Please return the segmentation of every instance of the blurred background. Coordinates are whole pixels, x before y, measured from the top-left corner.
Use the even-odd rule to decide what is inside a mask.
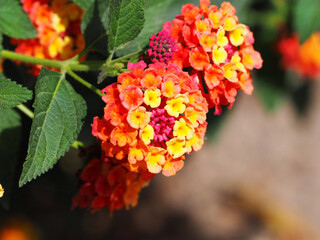
[[[75,174],[85,165],[86,159],[79,157],[79,152],[72,148],[51,171],[21,188],[16,187],[27,150],[28,135],[31,127],[31,119],[17,113],[14,118],[18,121],[22,120],[22,127],[17,126],[7,131],[0,131],[0,140],[12,142],[12,149],[3,149],[0,144],[1,159],[8,159],[0,168],[1,177],[12,172],[12,189],[6,189],[6,193],[0,201],[0,240],[37,240],[76,239],[80,240],[125,239],[188,239],[245,240],[320,240],[320,167],[319,163],[320,147],[320,70],[320,60],[307,61],[306,68],[312,68],[311,73],[286,59],[285,53],[301,53],[300,46],[284,44],[289,50],[280,51],[279,45],[282,40],[298,36],[298,44],[302,45],[311,34],[319,30],[319,20],[320,0],[243,0],[230,2],[236,7],[240,22],[247,24],[253,32],[256,40],[255,49],[260,52],[264,61],[262,69],[253,73],[255,91],[252,96],[239,94],[232,110],[225,109],[221,116],[214,116],[212,111],[208,115],[209,128],[206,136],[207,140],[201,151],[188,155],[185,163],[185,167],[173,177],[156,176],[148,187],[142,190],[137,208],[127,210],[116,211],[111,218],[107,210],[91,213],[87,210],[71,209],[72,196],[77,192]],[[87,143],[94,142],[90,128],[92,117],[103,115],[103,105],[93,93],[70,80],[77,92],[87,97],[88,115],[79,139]],[[16,65],[9,61],[4,61],[4,69],[7,76],[33,90],[36,79],[28,75],[25,67]],[[181,5],[189,2],[199,5],[198,1],[179,1],[172,2],[164,20],[170,20],[181,10]],[[313,59],[320,56],[320,37],[318,33],[318,40],[310,47],[313,51],[305,59]],[[97,73],[84,73],[83,77],[96,83]],[[221,1],[210,1],[218,6]],[[6,49],[11,47],[8,38]],[[19,142],[16,136],[22,136]]]

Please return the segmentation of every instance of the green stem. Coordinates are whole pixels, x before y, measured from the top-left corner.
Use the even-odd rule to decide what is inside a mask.
[[[53,60],[36,58],[34,57],[21,54],[6,50],[2,50],[1,52],[1,56],[8,59],[15,60],[23,62],[25,62],[33,64],[39,64],[44,65],[50,67],[60,68],[63,66],[62,61]]]
[[[71,70],[76,71],[93,71],[100,70],[101,66],[106,62],[103,61],[83,61],[85,62],[77,63],[72,63],[68,64],[68,66]]]
[[[17,106],[18,109],[30,118],[33,119],[34,117],[34,113],[28,108],[23,104],[21,104]]]
[[[85,80],[73,72],[70,68],[66,68],[66,72],[76,80],[86,87],[91,90],[97,94],[101,97],[105,94],[103,94],[101,93],[100,90]]]
[[[34,119],[34,113],[27,107],[23,104],[21,104],[17,106],[18,109],[30,118],[33,119]],[[71,146],[72,147],[76,149],[83,148],[85,147],[85,144],[83,142],[76,140],[75,140]]]
[[[129,59],[133,57],[138,56],[142,53],[142,51],[139,51],[132,53],[119,58],[115,59],[111,61],[110,60],[110,64],[117,63],[117,62],[121,62],[121,61]]]
[[[44,59],[42,59],[34,57],[21,54],[6,50],[2,50],[0,55],[5,58],[7,59],[19,61],[34,64],[45,65],[43,66],[58,68],[58,69],[65,68],[67,65],[71,70],[80,71],[90,71],[99,70],[102,65],[105,61],[91,61],[83,62],[79,63],[73,59],[63,61]]]

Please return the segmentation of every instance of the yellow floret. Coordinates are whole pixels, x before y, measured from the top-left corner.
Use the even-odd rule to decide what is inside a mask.
[[[55,57],[61,52],[65,44],[64,43],[63,39],[59,37],[60,38],[55,39],[53,43],[49,46],[49,53],[50,57],[54,58]]]
[[[151,106],[152,108],[156,108],[160,105],[161,101],[161,92],[158,88],[152,87],[145,91],[144,96],[144,103],[147,105]]]
[[[233,17],[227,17],[225,20],[224,28],[226,31],[230,31],[234,30],[237,24],[236,19]]]
[[[196,109],[192,107],[188,107],[186,110],[185,115],[187,118],[187,119],[191,121],[193,127],[197,128],[199,125],[199,123],[202,123],[206,121],[206,115],[204,111],[201,111]]]
[[[213,50],[213,54],[212,57],[215,64],[219,65],[221,63],[225,63],[226,60],[228,55],[225,49],[222,47],[215,46]]]
[[[134,148],[130,148],[128,156],[128,160],[130,164],[134,164],[138,161],[140,161],[144,159],[144,155],[142,149]]]
[[[185,140],[181,140],[177,138],[172,138],[172,139],[166,142],[167,148],[168,153],[172,155],[174,159],[175,158],[178,158],[185,154],[187,149],[186,148],[186,142]]]
[[[52,17],[52,25],[53,29],[54,29],[59,33],[65,32],[66,31],[66,27],[68,23],[67,19],[64,19],[60,18],[58,14],[53,14]]]
[[[241,62],[241,57],[237,54],[236,53],[233,57],[232,55],[231,62],[236,64],[236,68],[237,67],[239,71],[246,72],[246,70],[244,66]]]
[[[218,30],[217,35],[217,45],[221,47],[225,47],[228,43],[228,39],[229,38],[225,37],[225,31],[222,27]]]
[[[216,12],[210,11],[209,15],[208,17],[212,20],[213,24],[213,28],[218,28],[220,25],[221,17],[222,17],[220,12]]]
[[[189,100],[187,96],[179,94],[174,98],[166,102],[167,105],[164,107],[167,112],[170,116],[178,117],[180,113],[181,114],[184,113],[184,112],[186,108],[185,103],[188,103]]]
[[[237,64],[229,62],[231,63],[228,63],[223,66],[224,70],[224,76],[231,82],[238,82],[238,75],[236,69],[237,71],[237,69],[236,65]]]
[[[166,150],[162,149],[163,148],[151,147],[147,157],[146,159],[147,165],[149,172],[154,173],[158,173],[162,170],[162,166],[160,165],[164,165],[166,162],[165,156]]]
[[[241,26],[240,26],[230,33],[230,40],[232,44],[232,45],[236,46],[240,46],[244,41],[244,37],[246,33],[246,31],[245,27]]]
[[[204,139],[199,137],[199,136],[196,135],[198,134],[194,134],[192,138],[191,139],[187,141],[186,146],[187,151],[185,152],[189,153],[193,151],[191,150],[198,151],[201,149],[201,148],[204,142]]]
[[[147,125],[143,130],[140,130],[139,136],[142,141],[147,145],[150,144],[151,140],[153,140],[154,136],[154,130],[152,126],[151,125]]]
[[[174,127],[173,130],[173,135],[179,139],[183,140],[183,139],[187,138],[188,139],[192,138],[192,137],[194,133],[194,129],[191,124],[187,123],[184,118],[180,118],[179,121],[175,121]]]

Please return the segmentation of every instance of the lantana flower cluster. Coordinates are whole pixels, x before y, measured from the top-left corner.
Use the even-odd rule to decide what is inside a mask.
[[[18,39],[12,39],[12,42],[17,45],[15,52],[44,59],[66,60],[72,57],[82,51],[85,45],[84,38],[81,32],[80,25],[83,14],[83,10],[74,3],[73,3],[68,0],[20,0],[23,6],[23,10],[27,13],[37,32],[37,37],[33,39],[28,39],[24,40]],[[35,65],[31,71],[31,74],[38,75],[41,68],[39,65]]]
[[[179,49],[173,56],[173,62],[181,68],[190,67],[192,68],[191,74],[199,77],[200,85],[204,80],[203,88],[206,93],[205,95],[209,103],[209,107],[215,107],[215,114],[220,114],[222,111],[221,105],[227,105],[230,109],[234,103],[238,90],[241,89],[247,94],[251,94],[253,90],[252,79],[249,72],[254,68],[259,69],[262,65],[262,60],[259,52],[255,51],[253,47],[254,39],[252,33],[246,25],[239,23],[235,8],[228,2],[223,2],[220,9],[214,5],[210,5],[210,0],[200,0],[200,7],[189,4],[184,5],[180,14],[170,22],[164,24],[163,29],[169,32],[177,44]]]
[[[320,31],[313,33],[301,46],[299,42],[299,38],[298,34],[294,34],[293,36],[281,39],[278,46],[279,51],[281,55],[284,68],[293,70],[303,76],[311,78],[320,78],[320,55],[318,54],[320,51]]]
[[[100,140],[102,150],[105,154],[105,159],[112,159],[114,166],[120,166],[131,173],[135,173],[142,177],[145,181],[155,174],[162,172],[165,176],[175,175],[184,165],[185,154],[200,150],[204,142],[204,137],[207,125],[206,116],[208,109],[207,101],[202,95],[196,78],[192,78],[174,64],[156,63],[147,66],[143,60],[135,64],[129,63],[127,68],[131,71],[120,73],[117,82],[110,85],[101,91],[105,93],[102,99],[106,104],[103,119],[95,117],[92,126],[92,134]]]
[[[128,63],[129,72],[122,73],[118,78],[118,82],[110,85],[103,90],[106,94],[102,99],[106,103],[103,119],[94,118],[92,134],[102,140],[101,147],[106,153],[108,157],[115,157],[121,161],[126,155],[132,170],[146,169],[151,173],[162,173],[167,176],[173,175],[183,167],[184,154],[199,150],[203,143],[204,134],[206,129],[206,114],[208,110],[207,103],[200,90],[197,81],[173,64],[168,65],[161,63],[150,64],[147,69],[144,61],[134,64]]]

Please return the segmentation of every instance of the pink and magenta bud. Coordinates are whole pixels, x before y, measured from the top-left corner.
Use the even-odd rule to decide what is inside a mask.
[[[152,111],[152,113],[149,124],[153,127],[154,131],[154,139],[152,139],[156,142],[168,141],[172,134],[172,130],[175,123],[175,121],[174,117],[169,116],[164,109],[161,109],[157,108]]]
[[[166,30],[163,30],[157,34],[157,37],[153,34],[150,38],[149,48],[147,50],[148,55],[151,59],[151,61],[155,63],[158,62],[163,62],[167,63],[171,61],[173,58],[173,54],[178,51],[178,47],[175,43],[175,41]]]

